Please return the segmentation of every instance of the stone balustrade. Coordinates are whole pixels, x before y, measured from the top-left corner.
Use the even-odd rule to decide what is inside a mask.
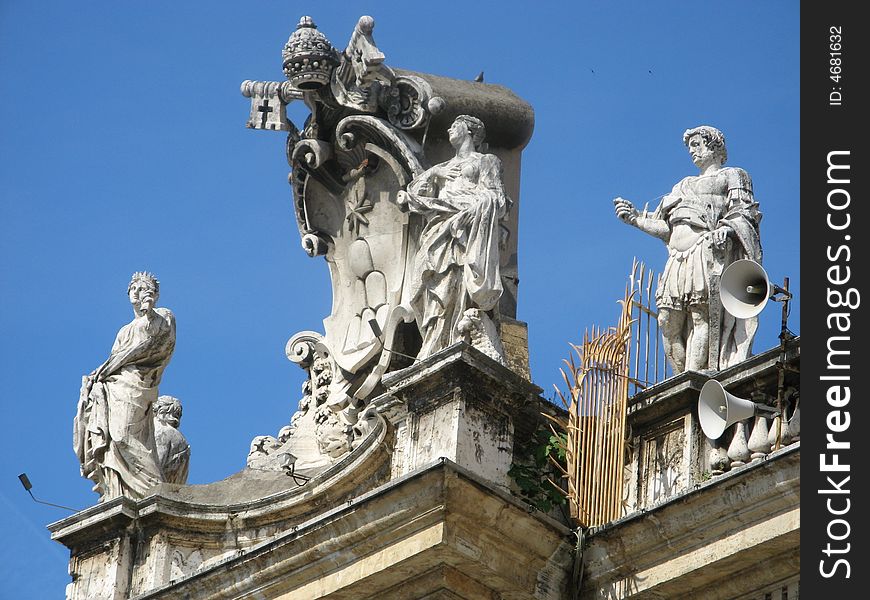
[[[780,350],[776,348],[752,357],[740,364],[714,374],[689,371],[670,378],[637,394],[629,400],[628,418],[629,428],[625,489],[624,514],[645,510],[678,494],[695,488],[707,481],[725,475],[739,468],[767,460],[771,455],[800,442],[799,375],[800,339],[789,341],[786,363],[789,369],[783,391],[784,420],[778,416],[762,415],[732,424],[718,440],[710,440],[702,432],[698,418],[698,398],[701,387],[712,376],[736,396],[771,406],[776,404]]]

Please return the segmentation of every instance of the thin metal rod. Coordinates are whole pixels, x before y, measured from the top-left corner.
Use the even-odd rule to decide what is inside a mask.
[[[40,500],[36,498],[30,490],[27,491],[35,503],[36,502],[45,505],[63,509],[70,511],[74,513],[80,510],[76,509],[62,505],[52,503]]]
[[[650,382],[649,375],[650,360],[649,359],[650,342],[651,322],[650,314],[649,310],[646,314],[646,328],[645,335],[646,339],[645,356],[645,380]],[[652,279],[652,273],[650,270],[647,274],[647,281],[646,292],[647,298],[649,298]],[[653,379],[655,379],[655,372],[653,375]]]
[[[780,342],[780,358],[778,364],[777,387],[777,393],[776,406],[780,416],[777,430],[776,439],[773,450],[778,450],[781,446],[781,441],[783,428],[786,421],[786,416],[783,405],[784,399],[784,393],[785,365],[787,354],[788,331],[787,322],[789,303],[791,296],[789,292],[789,278],[785,276],[783,287],[786,295],[782,303]]]

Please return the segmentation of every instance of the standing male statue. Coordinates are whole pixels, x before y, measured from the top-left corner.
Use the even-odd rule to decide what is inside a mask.
[[[424,358],[464,338],[459,324],[470,310],[482,324],[479,328],[490,332],[486,337],[488,344],[494,346],[498,355],[504,355],[487,312],[496,309],[503,290],[500,272],[500,251],[501,223],[507,213],[510,202],[503,189],[501,161],[495,155],[482,152],[485,133],[484,123],[474,116],[459,115],[448,130],[449,141],[456,153],[454,157],[423,172],[407,185],[407,191],[399,194],[399,202],[413,212],[423,216],[425,223],[412,275],[411,302],[423,339],[419,357]]]
[[[159,461],[155,440],[153,406],[158,396],[158,385],[175,347],[175,322],[173,314],[167,308],[154,308],[159,295],[159,283],[152,273],[137,272],[133,276],[127,290],[135,318],[118,332],[109,358],[89,375],[83,377],[77,412],[74,422],[74,448],[80,461],[82,475],[94,481],[94,489],[104,501],[120,496],[142,498],[149,488],[164,480]]]
[[[762,216],[754,199],[750,177],[742,168],[723,167],[727,157],[724,135],[717,129],[706,125],[685,131],[683,140],[700,175],[687,177],[675,185],[670,193],[664,196],[654,213],[639,212],[631,202],[622,198],[614,199],[616,214],[621,220],[663,240],[668,246],[669,256],[656,292],[659,327],[662,333],[665,351],[675,374],[688,370],[722,369],[749,357],[758,319],[737,319],[721,309],[718,291],[719,280],[725,267],[735,260],[746,258],[761,262],[762,252],[759,235],[759,223]]]

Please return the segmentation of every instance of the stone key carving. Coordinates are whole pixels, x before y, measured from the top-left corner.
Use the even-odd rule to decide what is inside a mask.
[[[74,449],[80,461],[82,475],[94,481],[94,490],[100,494],[100,502],[120,496],[139,498],[150,488],[163,480],[155,440],[153,406],[158,396],[158,386],[175,346],[175,321],[172,312],[165,308],[155,308],[159,293],[159,282],[151,273],[138,272],[133,275],[127,290],[135,318],[118,332],[109,358],[89,375],[83,377],[74,428]]]
[[[418,356],[422,358],[463,339],[463,333],[471,330],[470,326],[459,327],[467,309],[477,308],[474,318],[484,323],[480,330],[494,332],[494,327],[484,324],[490,319],[485,312],[494,310],[503,291],[499,267],[499,250],[500,224],[506,215],[510,202],[504,192],[501,177],[501,163],[495,155],[481,153],[485,136],[485,126],[478,118],[460,114],[449,129],[449,140],[457,154],[452,159],[434,166],[414,178],[398,196],[398,202],[424,217],[425,224],[411,272],[410,302],[423,337],[422,347]],[[472,343],[483,338],[472,335]],[[488,350],[495,350],[495,345],[489,344]]]
[[[676,374],[688,370],[712,370],[725,368],[749,357],[758,319],[737,319],[721,309],[718,290],[721,273],[728,264],[740,258],[747,258],[760,262],[763,257],[758,226],[762,216],[753,195],[751,179],[743,169],[723,166],[727,157],[724,134],[709,125],[686,130],[683,139],[700,174],[684,178],[663,198],[654,212],[639,212],[630,201],[620,198],[614,199],[616,214],[620,219],[646,233],[662,239],[668,245],[669,255],[656,292],[659,326],[662,332],[665,352]]]
[[[154,409],[155,438],[159,464],[161,468],[165,483],[186,484],[189,470],[190,447],[185,437],[179,430],[182,413],[182,406],[180,400],[171,396],[166,395],[158,397]]]

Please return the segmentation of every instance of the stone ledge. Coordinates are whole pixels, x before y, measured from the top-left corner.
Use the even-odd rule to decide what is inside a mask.
[[[228,520],[242,516],[249,528],[300,519],[302,515],[309,515],[326,505],[333,505],[349,495],[357,495],[360,489],[376,480],[376,471],[385,469],[390,457],[383,443],[387,428],[382,426],[365,444],[325,471],[314,477],[304,486],[299,486],[283,473],[245,469],[222,481],[210,484],[183,486],[158,485],[152,494],[140,500],[121,498],[96,505],[48,525],[51,537],[72,549],[86,540],[91,541],[103,531],[108,535],[118,536],[127,524],[136,521],[138,525],[170,527],[198,533],[223,533],[226,529]]]
[[[512,395],[525,394],[537,396],[544,392],[541,388],[510,369],[500,364],[466,342],[459,342],[439,351],[407,368],[385,374],[382,379],[383,385],[393,394],[437,371],[441,372],[460,363],[470,366],[493,383],[509,391]]]
[[[632,426],[641,426],[664,419],[687,408],[694,408],[699,393],[705,382],[711,378],[718,380],[732,392],[736,391],[749,395],[751,389],[767,384],[776,385],[776,365],[780,357],[780,349],[778,346],[753,356],[740,363],[718,372],[707,372],[687,371],[672,377],[646,389],[629,399],[628,418]],[[787,343],[786,363],[793,366],[799,365],[800,355],[800,337],[796,337]]]
[[[703,588],[710,593],[703,598],[730,598],[731,588],[716,585],[774,555],[787,555],[799,545],[800,444],[796,443],[769,455],[766,459],[740,467],[643,511],[637,512],[592,531],[584,555],[586,579],[583,586],[583,598],[682,597],[690,589]],[[766,574],[760,574],[754,584],[762,586],[768,583]],[[790,574],[780,570],[769,576],[781,578]]]
[[[138,517],[138,511],[136,501],[123,497],[119,497],[106,502],[95,505],[48,525],[52,540],[62,541],[67,545],[76,545],[85,539],[91,542],[104,538],[115,537],[118,531],[124,529]]]
[[[235,557],[140,596],[140,600],[184,597],[190,599],[239,597],[248,593],[264,598],[301,599],[325,598],[338,599],[379,598],[386,591],[439,568],[447,575],[435,578],[438,587],[467,598],[460,587],[492,590],[492,594],[510,594],[510,598],[563,598],[566,571],[571,559],[568,529],[543,515],[529,513],[522,503],[446,460],[442,460],[393,481],[279,535]],[[528,569],[516,570],[516,564],[526,564]]]

